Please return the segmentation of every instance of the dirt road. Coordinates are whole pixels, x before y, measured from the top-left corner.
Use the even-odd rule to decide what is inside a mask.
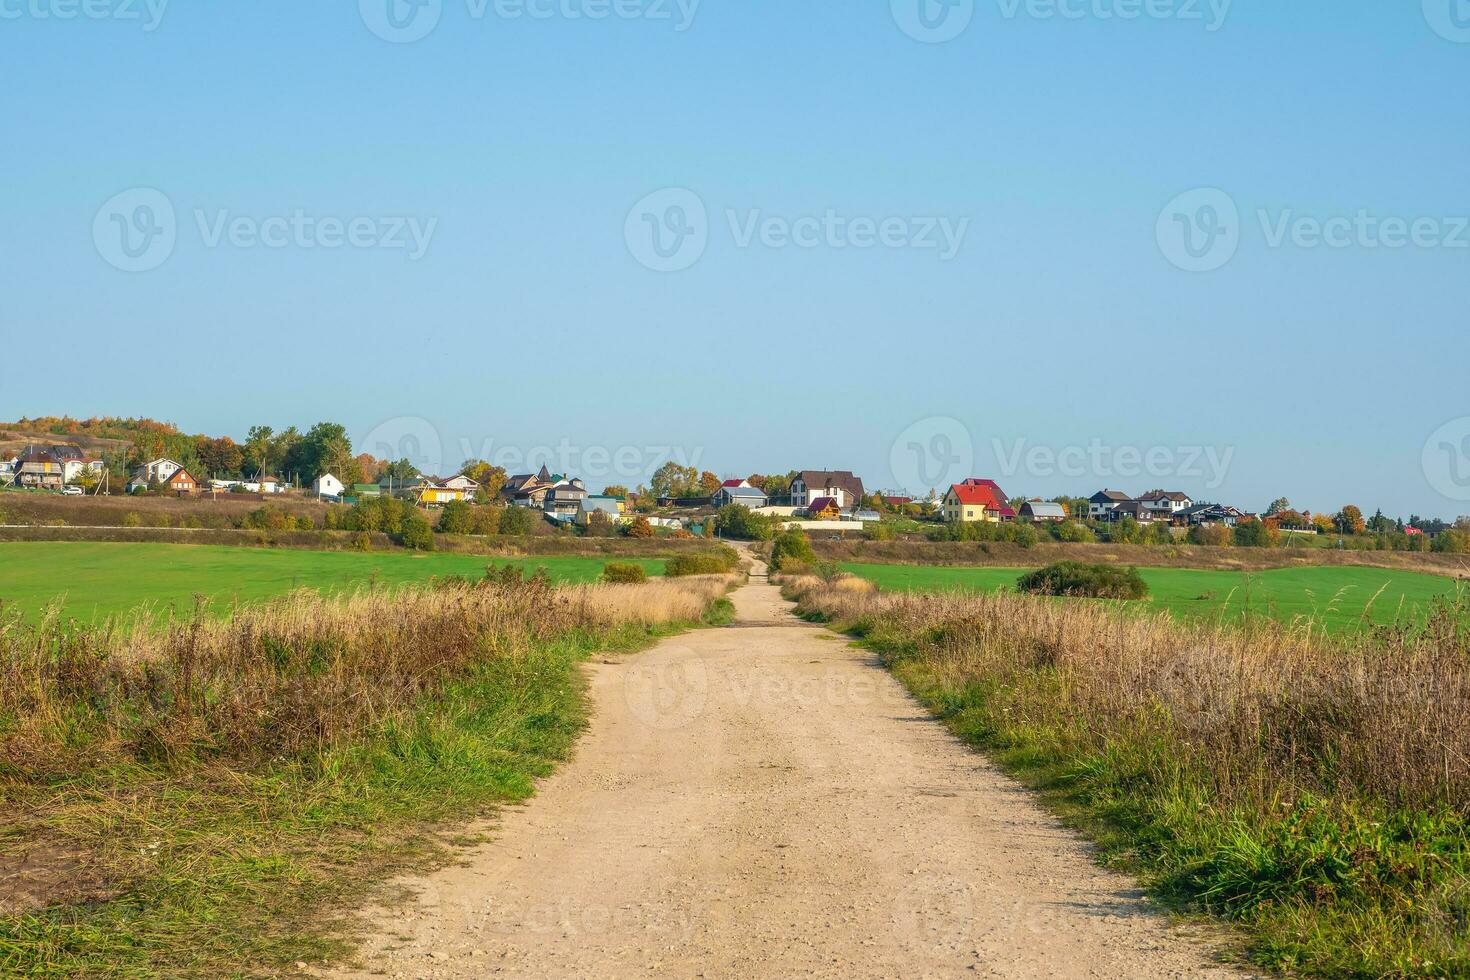
[[[1079,840],[1038,809],[1025,791],[950,737],[869,656],[826,631],[794,619],[775,589],[759,579],[736,593],[736,625],[677,637],[621,664],[600,664],[593,670],[594,723],[569,764],[527,805],[506,812],[491,841],[468,853],[465,864],[405,883],[419,896],[407,906],[375,912],[376,937],[362,955],[361,976],[444,977],[1164,977],[1239,976],[1214,964],[1206,945],[1151,913],[1127,878],[1098,869]]]

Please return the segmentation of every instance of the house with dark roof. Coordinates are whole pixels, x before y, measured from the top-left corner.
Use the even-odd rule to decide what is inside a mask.
[[[944,520],[952,523],[999,522],[1014,521],[1017,513],[1010,507],[1007,496],[994,480],[970,478],[949,488],[941,502],[941,510]]]
[[[862,480],[850,471],[801,471],[792,481],[790,489],[791,505],[797,508],[809,508],[813,501],[824,497],[835,500],[840,510],[850,510],[860,506],[865,494]]]
[[[835,497],[817,497],[806,506],[807,516],[813,520],[838,520],[842,516],[840,504]]]
[[[60,490],[64,484],[64,471],[63,464],[52,456],[49,452],[34,450],[19,458],[15,466],[15,483],[24,488],[54,490]]]
[[[1160,489],[1151,491],[1137,498],[1139,502],[1154,515],[1168,519],[1172,517],[1180,511],[1192,506],[1194,502],[1189,496],[1181,492],[1173,491],[1165,491]]]
[[[1121,491],[1103,489],[1089,498],[1088,516],[1091,520],[1105,521],[1109,512],[1120,504],[1127,502],[1133,499],[1130,495]]]
[[[578,512],[580,503],[588,497],[588,492],[582,480],[575,479],[559,481],[547,490],[543,499],[543,508],[548,514],[574,515]]]
[[[540,509],[544,507],[546,497],[550,490],[560,482],[562,478],[551,473],[544,463],[537,473],[512,475],[505,483],[501,491],[501,496],[511,505]]]
[[[1219,525],[1234,527],[1251,516],[1244,513],[1233,507],[1211,503],[1202,503],[1183,509],[1174,515],[1175,522],[1183,526],[1204,526]]]

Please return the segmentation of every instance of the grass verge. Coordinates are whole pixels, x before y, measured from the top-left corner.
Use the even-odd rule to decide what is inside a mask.
[[[792,583],[802,613],[858,636],[949,729],[1036,789],[1059,814],[1097,841],[1104,861],[1136,873],[1153,894],[1177,910],[1211,914],[1238,926],[1243,952],[1254,963],[1283,973],[1332,977],[1470,977],[1470,823],[1467,819],[1470,733],[1463,707],[1470,689],[1470,607],[1445,605],[1425,626],[1338,640],[1265,623],[1249,630],[1126,616],[1102,606],[1065,604],[1014,596],[882,596],[852,580]]]
[[[113,704],[87,703],[70,687],[77,669],[59,647],[40,658],[69,675],[47,678],[40,693],[0,700],[0,875],[12,884],[0,922],[0,973],[39,976],[237,976],[281,973],[347,955],[354,927],[346,913],[395,871],[440,863],[453,852],[452,826],[527,796],[566,754],[587,720],[580,663],[592,651],[632,651],[689,626],[726,621],[731,609],[720,582],[569,589],[504,582],[484,597],[463,585],[443,592],[331,603],[299,597],[231,623],[201,625],[189,659],[177,656],[171,639],[151,639],[142,673],[192,670],[193,695],[181,697],[176,677],[149,692],[157,714],[91,678],[86,686]],[[262,687],[259,662],[228,658],[245,637],[272,638],[250,651],[271,653],[268,690],[309,704],[270,720],[276,728],[328,711],[317,731],[262,752],[231,712],[184,701],[229,699],[229,686]],[[424,627],[443,615],[459,626],[499,618],[494,628],[471,627],[460,660],[427,664],[422,657],[398,657],[389,665],[360,653],[383,637],[369,623],[394,610]],[[395,674],[427,672],[433,677],[365,715],[336,702],[394,686]],[[330,666],[316,650],[294,659],[287,625],[302,619],[324,623],[314,636],[340,645]],[[3,645],[11,670],[35,665],[12,644]],[[537,623],[519,615],[526,592],[536,593]],[[453,643],[441,625],[424,642]]]

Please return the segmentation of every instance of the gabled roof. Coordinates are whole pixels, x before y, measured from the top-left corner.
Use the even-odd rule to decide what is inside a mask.
[[[1007,497],[995,481],[987,479],[970,478],[962,482],[954,485],[950,488],[962,504],[971,505],[982,505],[1004,517],[1016,517],[1015,512],[1009,505]]]
[[[744,487],[747,481],[740,479],[730,479],[722,482],[721,487],[727,489]]]
[[[850,496],[861,498],[864,494],[862,480],[850,471],[801,471],[797,477],[809,489],[839,488]]]
[[[1132,499],[1129,495],[1123,492],[1109,489],[1103,489],[1089,498],[1089,501],[1098,503],[1107,502],[1120,503]]]
[[[1185,493],[1174,491],[1155,490],[1136,499],[1145,502],[1151,502],[1164,500],[1168,500],[1176,502],[1183,502],[1191,499]]]
[[[808,511],[824,511],[830,508],[835,508],[840,510],[840,506],[837,502],[835,498],[823,496],[813,499],[808,505]]]
[[[760,498],[766,497],[766,495],[762,490],[753,487],[729,486],[724,486],[721,490],[731,497]]]
[[[619,498],[595,495],[584,498],[578,507],[584,512],[599,511],[615,515],[619,514]]]
[[[1029,500],[1022,504],[1022,511],[1036,517],[1043,517],[1047,518],[1056,517],[1066,518],[1067,514],[1063,505],[1050,501],[1035,501]]]

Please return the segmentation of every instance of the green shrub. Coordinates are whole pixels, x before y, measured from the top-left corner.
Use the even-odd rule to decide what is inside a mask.
[[[750,508],[735,504],[729,504],[719,510],[714,519],[714,525],[724,536],[742,540],[768,541],[774,536],[776,521],[769,516],[754,513]]]
[[[1454,529],[1444,531],[1435,538],[1432,544],[1432,550],[1437,553],[1460,554],[1470,553],[1470,531]]]
[[[1023,575],[1017,582],[1020,591],[1038,595],[1123,599],[1142,599],[1148,594],[1148,587],[1136,569],[1071,561],[1062,561]]]
[[[415,509],[410,508],[408,515],[403,518],[400,531],[396,536],[397,542],[403,547],[415,550],[432,551],[435,547],[433,530],[426,518]]]
[[[604,581],[610,583],[624,583],[633,584],[644,583],[647,579],[647,573],[642,566],[630,563],[619,563],[615,562],[605,565],[602,576]]]
[[[815,564],[816,557],[806,533],[800,528],[794,527],[783,531],[775,536],[773,543],[770,566],[774,571],[784,571],[790,573],[793,565],[809,566]]]
[[[724,574],[734,570],[739,558],[731,549],[725,549],[718,553],[706,553],[677,556],[666,561],[665,575],[669,577],[677,577],[695,575]]]
[[[522,536],[531,533],[540,517],[537,511],[523,507],[511,506],[500,509],[498,529],[499,534]]]
[[[440,513],[438,525],[438,532],[448,534],[468,534],[473,531],[474,523],[474,516],[472,506],[463,501],[455,500],[445,504]]]
[[[1096,541],[1096,536],[1092,530],[1085,525],[1072,521],[1065,521],[1054,525],[1054,535],[1060,542],[1079,543],[1092,543]]]

